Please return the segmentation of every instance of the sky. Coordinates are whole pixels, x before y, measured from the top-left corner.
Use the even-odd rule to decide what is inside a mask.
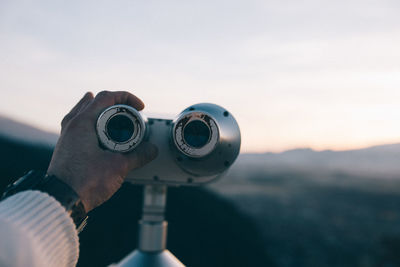
[[[242,135],[242,152],[276,152],[294,148],[303,148],[343,150],[380,144],[400,142],[400,2],[396,0],[358,0],[258,1],[254,0],[152,1],[35,1],[1,0],[0,5],[0,114],[58,133],[61,119],[83,95],[86,91],[98,92],[102,90],[127,90],[139,97],[146,103],[145,114],[164,114],[173,117],[191,104],[209,102],[224,106],[238,120]]]

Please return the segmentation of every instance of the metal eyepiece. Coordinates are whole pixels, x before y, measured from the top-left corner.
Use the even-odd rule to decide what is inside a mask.
[[[197,158],[206,156],[213,151],[219,139],[219,131],[216,123],[211,116],[203,112],[198,112],[194,111],[183,115],[177,119],[173,129],[173,139],[177,148],[187,156]]]
[[[228,169],[235,160],[239,153],[241,140],[239,127],[233,116],[223,108],[214,104],[202,103],[191,106],[186,109],[173,121],[172,136],[173,142],[175,146],[175,156],[178,161],[177,164],[185,171],[192,174],[197,177],[221,174]]]
[[[118,152],[127,152],[135,148],[144,138],[146,130],[146,122],[144,117],[135,109],[126,105],[114,105],[103,111],[98,118],[96,128],[99,139],[102,145],[107,149]]]

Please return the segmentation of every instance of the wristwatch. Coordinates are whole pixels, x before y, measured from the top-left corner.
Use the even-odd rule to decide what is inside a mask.
[[[13,183],[7,186],[1,198],[3,199],[25,190],[36,190],[44,192],[55,198],[67,211],[73,220],[77,228],[78,233],[80,233],[86,225],[88,216],[85,211],[83,204],[78,195],[71,187],[64,182],[53,175],[49,175],[42,171],[31,170],[25,175],[17,180]]]

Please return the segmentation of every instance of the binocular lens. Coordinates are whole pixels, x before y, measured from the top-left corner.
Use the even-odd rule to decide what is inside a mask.
[[[96,128],[99,140],[104,147],[112,151],[121,152],[126,152],[130,151],[140,144],[144,137],[146,132],[145,118],[135,109],[126,105],[114,105],[103,111],[99,116],[97,121]]]
[[[213,118],[208,114],[197,111],[190,111],[186,113],[182,113],[174,122],[173,131],[173,139],[175,144],[179,151],[191,158],[202,158],[214,151],[219,139],[219,129]]]
[[[203,122],[199,120],[195,120],[190,122],[185,126],[183,133],[183,136],[186,143],[190,146],[196,148],[200,148],[207,144],[210,138],[210,130],[208,126]]]
[[[115,116],[111,118],[108,122],[106,127],[109,137],[116,142],[122,143],[128,141],[132,136],[134,132],[135,128],[133,123],[131,119],[124,115],[115,115]]]

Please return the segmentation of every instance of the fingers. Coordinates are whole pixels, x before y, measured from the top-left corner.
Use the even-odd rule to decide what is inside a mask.
[[[142,142],[141,144],[130,153],[126,154],[128,158],[129,162],[129,169],[136,169],[143,166],[156,158],[158,154],[158,148],[154,145],[152,143],[146,142]]]
[[[65,127],[72,118],[73,118],[90,103],[93,98],[94,98],[92,93],[91,92],[87,92],[82,98],[71,110],[63,119],[61,123],[62,128],[66,128]]]
[[[96,95],[95,99],[88,105],[87,109],[93,116],[97,116],[105,109],[110,106],[117,104],[123,104],[128,105],[140,111],[144,108],[144,103],[138,98],[132,94],[128,92],[122,91],[113,92],[107,91],[102,91]]]

